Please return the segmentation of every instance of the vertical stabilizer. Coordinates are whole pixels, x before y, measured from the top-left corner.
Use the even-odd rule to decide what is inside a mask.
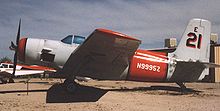
[[[200,19],[192,19],[187,26],[185,31],[179,44],[175,52],[174,53],[177,59],[179,59],[185,61],[196,61],[209,62],[209,58],[210,42],[211,24],[208,20]]]

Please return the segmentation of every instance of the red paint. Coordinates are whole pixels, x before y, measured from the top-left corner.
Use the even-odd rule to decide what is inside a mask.
[[[17,64],[17,66],[21,66],[23,69],[34,70],[38,70],[51,71],[57,71],[53,68],[43,66],[35,65],[27,65],[21,64]],[[5,64],[14,64],[11,62],[7,61],[5,62],[3,63]]]
[[[32,70],[38,70],[51,71],[55,71],[55,69],[48,67],[36,65],[23,65],[19,64],[18,65],[23,67],[21,68]]]
[[[140,40],[133,37],[131,37],[127,35],[117,32],[111,31],[112,30],[103,29],[99,28],[101,29],[96,29],[96,31],[107,33],[112,35],[116,35],[121,37],[124,38],[132,40],[140,41],[141,42]]]
[[[18,58],[20,61],[25,62],[25,52],[26,46],[27,38],[23,38],[19,41],[18,52]]]
[[[168,60],[166,55],[167,55],[166,53],[158,52],[149,51],[145,50],[137,50],[134,55],[131,62],[130,67],[129,73],[128,80],[143,81],[161,81],[165,80],[167,72],[167,60]]]

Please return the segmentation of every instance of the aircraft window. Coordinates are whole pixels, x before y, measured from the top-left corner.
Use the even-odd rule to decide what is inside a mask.
[[[9,65],[9,68],[13,68],[13,65]]]
[[[68,36],[61,40],[61,42],[68,44],[72,44],[72,41],[73,35],[68,35]]]
[[[74,38],[73,43],[80,44],[81,44],[85,41],[85,37],[80,36],[76,36],[75,34]]]
[[[8,65],[6,64],[2,64],[3,66],[3,68],[8,68]]]

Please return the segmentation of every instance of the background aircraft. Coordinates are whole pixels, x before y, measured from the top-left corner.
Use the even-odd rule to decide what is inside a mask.
[[[12,41],[10,48],[15,50],[14,61],[15,66],[17,63],[17,56],[20,61],[30,63],[42,63],[53,64],[54,66],[61,67],[58,73],[66,78],[64,83],[68,91],[74,91],[78,85],[74,80],[76,76],[87,77],[102,80],[121,80],[144,81],[154,81],[159,82],[163,81],[172,82],[176,82],[181,88],[185,89],[184,82],[188,82],[197,81],[204,69],[208,67],[214,67],[218,66],[209,62],[209,52],[211,24],[208,20],[198,19],[191,19],[176,50],[171,53],[157,52],[140,49],[137,49],[141,41],[135,38],[116,32],[104,29],[97,29],[84,41],[84,37],[68,36],[60,41],[43,39],[25,38],[20,39],[20,29],[21,21],[19,22],[18,35],[17,33],[16,46]],[[15,68],[13,73],[15,75]]]
[[[31,65],[27,65],[17,64],[15,69],[16,69],[14,76],[26,76],[39,74],[52,73],[56,71],[52,68],[44,67],[45,66]],[[4,84],[10,82],[8,83],[15,82],[11,79],[10,78],[12,77],[14,65],[11,63],[1,63],[0,66],[0,79],[1,83],[3,83]]]

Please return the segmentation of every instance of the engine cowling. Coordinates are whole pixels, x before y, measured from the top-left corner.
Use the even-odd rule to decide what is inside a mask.
[[[43,39],[27,38],[23,38],[19,41],[18,52],[18,56],[20,61],[27,63],[39,64],[43,63],[50,64],[55,64],[59,66],[63,66],[71,54],[79,45],[70,44],[66,44],[59,41]]]

